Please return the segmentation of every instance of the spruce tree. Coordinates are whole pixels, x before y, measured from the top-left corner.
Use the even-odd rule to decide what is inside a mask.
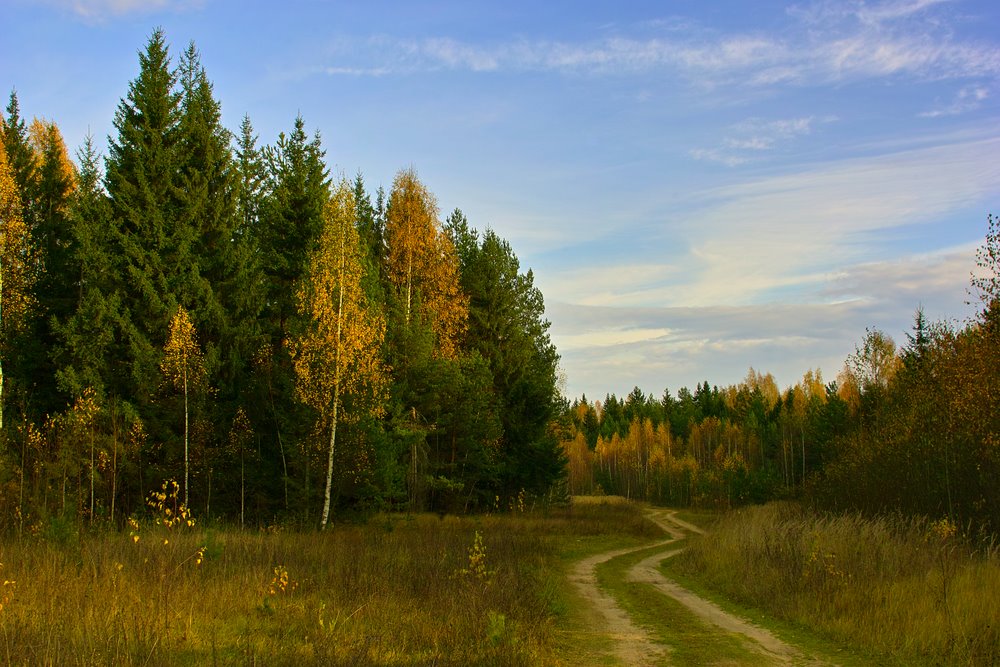
[[[127,96],[120,102],[114,121],[117,136],[110,137],[105,178],[114,230],[115,286],[124,309],[127,372],[117,378],[119,394],[135,397],[140,403],[149,403],[159,384],[159,359],[167,334],[170,316],[176,303],[177,267],[190,267],[192,240],[191,229],[179,226],[176,152],[180,111],[180,95],[174,91],[175,80],[163,31],[157,28],[150,38],[145,51],[140,54],[140,74],[129,85]]]
[[[560,445],[547,429],[562,401],[556,383],[558,356],[548,334],[549,323],[544,317],[544,304],[541,292],[534,286],[532,272],[521,273],[519,262],[510,245],[488,229],[476,249],[474,233],[463,222],[465,216],[453,216],[449,231],[456,236],[455,245],[463,250],[463,287],[470,296],[468,345],[482,356],[492,374],[494,391],[500,404],[500,416],[503,427],[501,491],[509,495],[517,494],[521,490],[539,494],[547,492],[564,472],[564,458]]]
[[[20,114],[20,106],[16,91],[12,89],[6,109],[6,116],[3,120],[3,140],[8,163],[21,198],[21,207],[26,222],[31,228],[30,212],[34,194],[33,179],[35,172],[34,155],[29,143],[27,126]]]
[[[99,159],[92,139],[89,135],[78,153],[79,171],[78,186],[70,203],[68,221],[72,238],[72,251],[68,270],[73,282],[73,307],[64,319],[57,318],[54,324],[58,339],[53,351],[57,379],[60,389],[69,396],[79,397],[87,387],[94,388],[99,396],[105,396],[116,386],[115,373],[124,353],[123,328],[117,289],[117,280],[111,222],[110,203],[102,186]]]
[[[74,312],[76,306],[74,257],[75,243],[69,218],[73,193],[76,187],[77,174],[58,128],[54,123],[34,119],[29,130],[29,140],[33,149],[35,173],[31,183],[34,190],[31,203],[32,209],[28,217],[32,224],[31,232],[38,262],[35,283],[35,298],[38,305],[31,328],[31,335],[22,349],[23,360],[29,366],[24,370],[31,379],[31,397],[36,417],[55,413],[64,407],[70,398],[59,393],[56,386],[56,368],[51,354],[57,342],[56,323],[64,321]]]
[[[322,229],[324,208],[330,196],[330,181],[323,159],[325,153],[322,149],[318,132],[310,142],[306,134],[304,120],[298,115],[290,135],[280,134],[276,145],[267,149],[266,158],[269,174],[269,195],[264,208],[261,229],[261,250],[268,288],[266,313],[273,342],[283,340],[290,320],[295,317],[294,289],[307,267],[308,255],[316,246]]]
[[[264,151],[267,171],[266,196],[261,209],[258,240],[260,261],[263,267],[265,291],[262,332],[265,343],[256,356],[256,366],[260,376],[258,401],[267,406],[268,417],[261,426],[266,449],[261,453],[264,458],[280,465],[284,473],[284,496],[288,499],[290,478],[301,479],[305,496],[302,506],[308,511],[314,500],[308,496],[316,487],[310,482],[311,464],[307,454],[297,471],[293,453],[307,453],[308,447],[291,448],[292,444],[305,445],[310,420],[294,396],[294,374],[286,341],[302,329],[295,299],[295,290],[308,269],[309,254],[316,248],[323,225],[323,212],[330,198],[330,183],[318,134],[310,141],[307,136],[303,119],[299,116],[290,135],[280,134],[276,145]],[[271,488],[272,495],[277,495],[278,488]]]

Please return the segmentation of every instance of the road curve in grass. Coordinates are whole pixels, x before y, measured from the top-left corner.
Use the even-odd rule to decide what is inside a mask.
[[[634,565],[627,571],[626,580],[649,585],[680,603],[701,619],[727,633],[744,639],[747,647],[773,665],[809,665],[830,664],[816,661],[764,629],[725,611],[715,604],[682,587],[664,576],[658,569],[659,563],[683,551],[674,544],[692,533],[704,533],[701,529],[678,518],[673,510],[653,510],[646,515],[669,535],[669,539],[650,545],[610,551],[591,556],[577,563],[570,575],[571,581],[604,625],[606,635],[614,641],[616,657],[625,665],[670,665],[670,648],[654,640],[649,632],[636,624],[618,602],[597,585],[596,566],[613,559],[637,551],[659,546],[664,548]]]

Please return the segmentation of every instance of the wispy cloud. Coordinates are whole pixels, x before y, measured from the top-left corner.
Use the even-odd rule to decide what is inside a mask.
[[[751,160],[751,158],[717,148],[697,148],[689,151],[689,155],[693,158],[697,160],[722,164],[728,167],[735,167],[745,164]]]
[[[1000,74],[1000,49],[990,43],[958,39],[951,30],[944,0],[892,0],[885,2],[821,2],[788,10],[791,24],[778,35],[758,33],[722,33],[690,23],[681,31],[651,22],[599,39],[576,43],[561,41],[520,39],[489,44],[473,43],[452,38],[402,39],[386,36],[340,41],[346,47],[335,54],[336,60],[366,61],[335,64],[332,69],[404,72],[461,69],[475,72],[518,71],[555,71],[609,74],[666,71],[687,77],[698,86],[732,85],[762,87],[791,83],[805,86],[889,76],[909,76],[930,80],[990,77]]]
[[[740,381],[750,366],[773,373],[783,387],[795,383],[807,369],[820,368],[832,380],[868,327],[881,328],[899,341],[910,327],[915,309],[921,305],[931,320],[964,318],[972,313],[963,303],[970,269],[974,264],[974,247],[950,248],[930,255],[913,255],[891,260],[848,265],[829,277],[814,301],[802,304],[719,305],[666,307],[586,306],[556,302],[548,308],[553,321],[553,339],[568,366],[575,368],[568,389],[571,396],[603,397],[604,392],[627,393],[634,385],[651,392],[689,387],[705,379],[723,385]]]
[[[892,238],[893,230],[927,221],[994,196],[1000,179],[1000,164],[991,158],[1000,150],[1000,139],[992,138],[862,158],[855,158],[812,169],[706,192],[714,203],[693,216],[684,230],[697,255],[690,275],[699,276],[678,293],[686,303],[748,303],[765,299],[770,291],[796,289],[801,293],[823,280],[824,273],[842,265],[856,263],[879,251],[878,244]]]
[[[697,160],[716,162],[729,167],[736,167],[758,159],[761,152],[775,149],[779,144],[811,133],[817,120],[814,116],[766,121],[758,118],[750,118],[730,128],[730,135],[723,140],[720,146],[711,148],[700,148],[689,151],[689,155]],[[835,122],[836,117],[830,116],[819,119],[822,123]]]
[[[966,86],[960,89],[951,103],[919,114],[920,117],[933,118],[958,115],[979,109],[984,101],[990,97],[990,91],[985,86]]]
[[[199,8],[204,4],[204,0],[44,0],[49,4],[71,12],[86,22],[99,22],[134,14],[149,14],[165,11],[186,11]]]
[[[862,264],[893,250],[891,246],[911,233],[908,228],[930,223],[995,196],[1000,178],[1000,163],[991,158],[1000,150],[1000,138],[980,138],[844,160],[808,168],[790,168],[784,175],[746,180],[736,185],[706,190],[696,196],[701,205],[673,218],[685,221],[666,224],[646,236],[646,247],[678,249],[666,271],[639,259],[639,271],[631,272],[634,256],[618,265],[608,264],[592,277],[579,272],[546,278],[546,294],[555,300],[590,305],[626,305],[634,307],[739,306],[777,302],[796,303],[846,298],[827,291],[828,284],[841,279],[842,267]]]

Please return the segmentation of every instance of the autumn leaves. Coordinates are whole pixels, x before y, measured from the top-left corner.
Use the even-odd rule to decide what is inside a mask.
[[[329,521],[338,423],[357,419],[362,413],[381,417],[388,397],[390,374],[382,352],[386,329],[386,317],[363,291],[364,256],[357,228],[356,203],[351,185],[344,178],[335,187],[324,212],[323,228],[317,246],[310,255],[307,271],[296,292],[298,308],[308,323],[304,331],[289,341],[296,379],[296,396],[315,411],[318,420],[317,429],[328,433],[327,467],[321,527],[325,527]],[[404,326],[408,326],[414,316],[429,324],[435,336],[435,353],[446,358],[454,357],[467,320],[468,302],[459,285],[458,261],[451,243],[439,227],[435,198],[409,169],[396,176],[386,219],[386,271],[391,286],[404,306]],[[351,397],[352,412],[342,412],[344,397]]]

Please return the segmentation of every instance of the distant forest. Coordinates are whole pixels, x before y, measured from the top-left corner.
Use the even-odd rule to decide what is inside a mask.
[[[881,331],[869,330],[834,382],[811,370],[795,386],[780,391],[771,375],[753,370],[736,386],[701,385],[656,397],[636,388],[629,396],[568,402],[557,389],[558,355],[549,337],[542,295],[508,243],[489,229],[477,232],[458,208],[441,221],[435,197],[411,168],[399,171],[388,192],[328,171],[320,136],[300,117],[270,145],[261,145],[248,116],[235,134],[221,126],[221,108],[194,43],[173,60],[163,31],[156,30],[140,54],[138,72],[115,111],[107,156],[98,155],[89,137],[72,159],[55,122],[23,119],[15,91],[2,117],[0,156],[0,530],[37,530],[123,521],[144,509],[159,489],[198,516],[254,525],[284,522],[325,526],[333,516],[382,510],[491,511],[565,498],[567,493],[609,493],[661,503],[724,507],[796,496],[827,509],[943,516],[974,530],[1000,532],[1000,221],[991,216],[970,292],[982,308],[965,324],[928,323],[920,309],[902,346]]]
[[[309,133],[301,116],[272,145],[261,145],[247,116],[236,134],[221,126],[221,108],[193,42],[174,62],[162,30],[155,30],[139,57],[139,72],[115,110],[107,156],[99,156],[88,137],[73,163],[55,122],[23,119],[15,91],[3,115],[0,163],[0,525],[17,531],[61,524],[121,523],[163,488],[197,515],[257,525],[283,520],[325,525],[333,513],[393,509],[481,512],[529,496],[543,499],[564,476],[564,456],[551,424],[565,407],[556,387],[558,355],[548,336],[542,296],[507,242],[490,230],[476,231],[458,209],[441,223],[435,197],[412,169],[399,171],[389,191],[369,192],[360,173],[352,180],[329,174],[319,132]]]
[[[624,399],[610,394],[603,401],[575,400],[560,432],[568,460],[569,488],[572,493],[606,492],[667,504],[726,507],[798,496],[824,509],[879,514],[892,513],[947,518],[969,534],[995,535],[1000,529],[1000,218],[989,215],[985,244],[977,251],[977,267],[969,291],[980,307],[976,316],[967,323],[928,322],[921,308],[916,311],[911,332],[901,346],[881,330],[868,330],[834,381],[826,382],[818,370],[809,370],[795,386],[780,391],[771,375],[750,369],[744,382],[724,388],[704,384],[655,397],[637,388]]]

